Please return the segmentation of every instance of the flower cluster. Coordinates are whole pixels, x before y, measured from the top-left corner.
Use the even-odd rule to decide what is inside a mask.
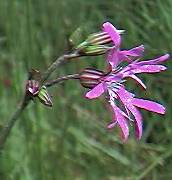
[[[104,92],[106,95],[109,103],[112,110],[113,116],[112,122],[106,127],[113,128],[116,124],[120,127],[124,141],[128,140],[129,132],[129,125],[132,121],[135,126],[136,138],[140,139],[142,135],[142,117],[138,108],[142,108],[156,113],[163,114],[165,113],[165,109],[162,105],[152,101],[143,99],[136,98],[134,94],[126,90],[125,83],[127,80],[127,78],[131,78],[141,85],[146,90],[146,86],[137,75],[141,73],[155,73],[160,72],[166,70],[166,66],[160,65],[169,58],[168,53],[155,59],[143,61],[140,61],[140,59],[143,55],[144,49],[143,45],[133,48],[129,50],[120,50],[121,42],[121,31],[117,30],[111,23],[107,22],[103,24],[102,31],[103,37],[105,37],[103,42],[112,42],[112,47],[108,49],[106,59],[110,67],[107,72],[103,72],[99,70],[88,68],[81,72],[80,76],[80,80],[81,84],[85,87],[90,88],[90,91],[86,93],[86,97],[89,99],[99,98]],[[122,67],[121,63],[125,61],[128,63],[125,67]]]
[[[53,105],[51,98],[47,90],[47,87],[54,84],[64,80],[73,79],[79,79],[82,86],[90,89],[86,94],[86,98],[91,99],[97,98],[103,94],[105,94],[107,98],[109,105],[113,115],[112,121],[106,127],[110,129],[117,125],[120,127],[122,134],[123,140],[126,141],[129,135],[129,124],[133,123],[135,128],[135,133],[137,138],[140,139],[142,135],[142,116],[138,108],[140,108],[157,113],[161,114],[165,114],[165,108],[160,104],[149,100],[137,98],[134,94],[128,91],[125,86],[125,82],[129,79],[128,78],[132,79],[142,86],[146,90],[146,85],[142,81],[137,75],[143,73],[157,73],[166,70],[166,67],[162,63],[169,59],[169,53],[154,59],[141,61],[144,51],[144,46],[142,45],[129,49],[125,50],[121,50],[121,45],[122,41],[121,36],[125,30],[117,30],[111,23],[107,22],[103,24],[101,32],[96,33],[89,35],[87,39],[83,42],[75,47],[73,48],[74,52],[70,57],[91,56],[95,56],[99,55],[106,54],[106,59],[108,66],[106,72],[92,68],[87,68],[83,70],[80,74],[71,75],[59,78],[44,84],[42,82],[42,77],[41,73],[37,70],[32,69],[32,71],[30,72],[28,80],[26,84],[26,94],[31,100],[38,98],[40,102],[47,106],[52,107]],[[56,61],[50,68],[55,69],[57,65],[61,63]],[[65,55],[62,60],[66,60],[68,59]]]

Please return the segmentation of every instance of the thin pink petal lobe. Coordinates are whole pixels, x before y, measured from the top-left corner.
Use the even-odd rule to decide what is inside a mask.
[[[133,100],[133,104],[138,107],[141,108],[146,109],[146,110],[161,114],[165,114],[165,106],[164,108],[161,104],[151,101],[142,99],[134,98]]]
[[[142,135],[142,117],[140,113],[137,109],[132,103],[133,97],[133,95],[127,91],[122,87],[121,87],[118,92],[118,95],[120,99],[126,108],[131,112],[135,119],[135,122],[136,136],[139,140],[140,139]]]
[[[113,42],[116,47],[119,47],[121,42],[121,38],[119,32],[117,30],[111,23],[107,22],[103,24],[103,31],[108,33],[108,34],[111,38]]]
[[[113,105],[113,109],[115,114],[116,119],[114,120],[117,121],[118,124],[121,129],[122,135],[123,140],[125,141],[127,140],[129,135],[129,131],[128,124],[126,120],[122,114],[121,110],[115,105]],[[108,127],[112,127],[114,125],[112,124]]]
[[[169,59],[170,57],[170,55],[169,54],[165,54],[165,55],[159,57],[155,59],[145,61],[141,61],[136,64],[140,65],[153,65],[160,64]]]
[[[97,97],[101,96],[104,92],[104,83],[101,83],[99,84],[93,88],[93,89],[86,93],[86,98],[91,99],[97,98]]]
[[[141,45],[140,46],[133,48],[129,50],[125,50],[121,51],[124,52],[122,53],[129,56],[138,57],[142,56],[144,51],[144,47],[145,46]]]

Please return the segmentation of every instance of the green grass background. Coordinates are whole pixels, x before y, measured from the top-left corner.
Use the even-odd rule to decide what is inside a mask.
[[[13,129],[4,149],[0,154],[0,180],[67,180],[130,180],[138,179],[155,180],[172,180],[172,96],[171,92],[172,86],[172,65],[171,60],[166,63],[168,70],[160,74],[142,76],[147,86],[147,92],[142,91],[139,87],[130,82],[128,88],[137,92],[137,96],[146,97],[160,102],[166,106],[167,112],[165,116],[161,116],[143,111],[144,121],[144,131],[142,141],[136,141],[132,129],[127,144],[123,144],[120,139],[118,128],[108,132],[105,127],[111,119],[111,115],[106,108],[103,98],[98,100],[89,101],[84,98],[85,89],[80,86],[76,81],[71,81],[50,89],[53,99],[54,104],[53,108],[47,108],[38,102],[32,103],[26,109]],[[1,129],[15,109],[21,98],[29,69],[34,68],[44,71],[55,58],[67,51],[67,40],[70,34],[78,27],[82,29],[85,36],[91,32],[98,32],[102,23],[108,20],[112,22],[116,27],[126,30],[123,40],[123,48],[129,48],[140,44],[144,44],[146,48],[146,54],[145,58],[151,58],[172,51],[172,0],[66,0],[0,0],[0,127]],[[105,60],[101,57],[92,57],[72,61],[59,70],[54,73],[54,77],[67,74],[78,72],[81,68],[91,66],[103,69]]]

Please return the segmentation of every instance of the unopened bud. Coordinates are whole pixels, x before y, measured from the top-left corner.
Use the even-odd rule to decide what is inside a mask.
[[[96,33],[89,35],[88,39],[86,40],[89,44],[94,45],[103,45],[111,42],[111,39],[109,35],[105,32],[99,32],[101,33]]]
[[[42,86],[38,94],[38,97],[41,103],[47,106],[50,106],[50,108],[53,104],[50,96],[47,90],[46,86]]]
[[[89,35],[87,39],[76,47],[76,49],[81,49],[81,50],[86,48],[88,46],[103,45],[111,42],[111,39],[109,35],[105,32],[98,32],[100,33],[96,33]]]
[[[89,45],[91,46],[87,46],[78,52],[81,53],[79,54],[86,56],[95,56],[104,54],[109,50],[113,48],[111,47],[110,47],[102,45]]]
[[[39,82],[35,80],[28,80],[26,84],[26,93],[27,93],[32,96],[36,96],[38,94],[39,90]]]
[[[104,32],[97,32],[99,33],[94,33],[89,35],[87,39],[76,47],[76,49],[82,50],[83,49],[84,49],[89,46],[104,45],[109,43],[113,41],[112,40],[108,33]],[[120,33],[118,34],[123,34],[125,30],[116,30]]]
[[[104,77],[105,73],[102,71],[95,69],[91,68],[87,68],[85,69],[81,72],[79,76],[80,82],[83,87],[92,89],[93,88],[100,83],[101,78]]]
[[[99,32],[97,33],[96,33],[89,35],[86,41],[88,44],[93,45],[102,45],[110,43],[112,40],[108,33],[106,32]],[[119,34],[125,33],[124,32],[124,30],[117,30]]]

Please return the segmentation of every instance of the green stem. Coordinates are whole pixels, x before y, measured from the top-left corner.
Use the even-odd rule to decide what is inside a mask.
[[[3,149],[5,143],[7,139],[10,134],[10,133],[16,122],[20,116],[21,114],[30,102],[31,98],[25,94],[23,99],[20,104],[15,111],[11,117],[6,123],[0,132],[0,149]],[[54,70],[55,70],[62,64],[67,60],[74,58],[80,57],[78,56],[80,55],[76,52],[74,52],[74,53],[66,55],[64,55],[56,59],[50,66],[43,74],[41,78],[42,85],[44,85],[44,83],[48,78]],[[55,84],[62,81],[63,80],[68,80],[64,78],[66,77],[64,77],[60,79],[57,79],[55,83],[55,81],[51,84]],[[49,85],[50,87],[50,84]]]
[[[47,87],[50,87],[54,85],[62,82],[68,80],[75,79],[79,79],[79,74],[70,74],[72,75],[68,75],[61,77],[58,78],[47,82],[48,83],[43,84]]]
[[[43,73],[42,78],[41,80],[42,84],[47,80],[51,73],[55,70],[62,64],[67,60],[68,60],[79,57],[81,56],[76,52],[75,53],[67,55],[64,55],[60,57],[56,60],[52,64],[47,70],[47,71]]]
[[[4,126],[0,133],[0,149],[2,149],[4,144],[5,144],[6,141],[8,136],[9,136],[10,133],[12,128],[14,125],[16,121],[26,107],[29,103],[30,99],[29,97],[25,96],[22,101],[19,105],[16,110],[11,117]]]

